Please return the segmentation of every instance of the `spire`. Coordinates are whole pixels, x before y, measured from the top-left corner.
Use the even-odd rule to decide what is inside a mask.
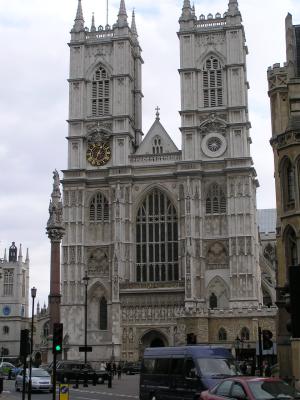
[[[12,262],[16,262],[17,260],[17,247],[15,246],[15,242],[12,242],[12,244],[9,249],[9,260],[7,261]]]
[[[29,250],[27,247],[26,256],[25,262],[27,262],[28,264],[29,260]]]
[[[131,30],[134,35],[137,36],[138,36],[136,25],[135,16],[135,12],[133,8],[132,15]]]
[[[117,24],[119,27],[123,27],[128,25],[127,20],[127,14],[125,5],[125,1],[123,0],[121,0],[120,5],[120,7],[118,17]]]
[[[72,31],[75,32],[79,32],[84,30],[84,20],[83,16],[81,0],[78,0],[78,5],[77,9],[76,18],[75,18],[73,27]]]
[[[62,207],[60,187],[60,179],[57,170],[53,171],[53,189],[49,206],[49,217],[46,230],[48,235],[51,240],[54,239],[60,240],[63,236],[64,232],[62,217]]]
[[[7,262],[7,258],[6,247],[4,250],[4,262]]]
[[[95,22],[94,13],[92,15],[92,20],[91,27],[90,31],[91,29],[91,32],[95,32],[96,30]]]
[[[193,3],[192,12],[193,17],[195,17],[195,6]]]
[[[40,304],[38,300],[37,305],[37,314],[40,314]]]
[[[20,244],[19,248],[18,261],[22,262],[23,257],[22,254],[22,244]]]
[[[239,14],[238,1],[236,0],[229,0],[228,8],[228,12],[234,14],[238,12]]]
[[[192,9],[191,5],[190,0],[184,0],[182,11],[182,14],[180,20],[188,20],[192,19],[193,15],[192,13]]]

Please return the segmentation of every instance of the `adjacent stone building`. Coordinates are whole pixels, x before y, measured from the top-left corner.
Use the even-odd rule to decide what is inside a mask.
[[[29,255],[27,249],[25,261],[24,263],[21,244],[18,251],[14,241],[8,250],[8,259],[6,249],[3,258],[0,259],[0,356],[2,356],[18,358],[20,349],[20,333],[21,329],[28,329],[28,320],[29,278]]]
[[[180,345],[189,342],[221,344],[230,348],[239,346],[246,356],[255,356],[258,326],[272,331],[276,342],[274,324],[275,306],[264,307],[262,285],[256,203],[257,179],[250,152],[250,126],[247,94],[248,90],[246,56],[248,52],[242,20],[237,1],[231,0],[225,13],[198,17],[189,0],[184,1],[179,23],[180,61],[179,78],[181,82],[181,118],[182,150],[178,149],[163,126],[158,109],[152,126],[143,139],[142,128],[142,59],[134,12],[129,26],[125,3],[121,0],[117,23],[96,28],[93,16],[91,28],[85,28],[81,0],[71,33],[70,50],[70,95],[68,147],[68,168],[63,173],[63,210],[65,233],[62,244],[62,286],[61,319],[66,337],[65,348],[68,358],[79,358],[78,347],[84,344],[84,273],[88,273],[88,344],[94,348],[89,360],[107,360],[112,357],[125,360],[139,359],[145,346]]]
[[[290,339],[291,334],[287,331],[286,324],[290,317],[285,308],[285,286],[288,281],[288,266],[300,265],[300,132],[300,25],[293,25],[292,17],[289,13],[286,18],[286,51],[287,61],[283,66],[276,64],[268,69],[269,94],[271,107],[272,127],[272,136],[271,143],[274,153],[277,212],[277,234],[278,284],[277,303],[279,308],[278,321],[278,351],[280,371],[280,375],[300,380],[300,338]]]

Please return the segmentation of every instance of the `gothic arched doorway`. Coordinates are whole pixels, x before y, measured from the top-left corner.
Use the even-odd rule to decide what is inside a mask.
[[[160,332],[155,330],[152,330],[147,332],[142,336],[140,340],[139,353],[139,358],[141,359],[143,355],[144,349],[147,347],[164,347],[169,345],[168,339],[167,339],[165,335]]]

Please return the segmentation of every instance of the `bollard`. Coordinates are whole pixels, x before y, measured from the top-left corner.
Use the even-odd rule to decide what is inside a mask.
[[[97,376],[95,372],[93,375],[93,386],[96,386],[97,382]]]
[[[3,377],[0,376],[0,395],[3,391]]]

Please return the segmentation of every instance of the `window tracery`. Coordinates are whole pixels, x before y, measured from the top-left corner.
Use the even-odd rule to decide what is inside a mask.
[[[206,199],[206,214],[225,214],[227,209],[227,203],[225,195],[222,189],[217,183],[213,183],[209,188]]]
[[[176,210],[174,206],[166,195],[156,189],[147,195],[139,209],[137,214],[136,227],[136,281],[143,282],[175,281],[179,279],[178,256],[178,220]]]
[[[110,93],[110,82],[108,74],[106,70],[101,66],[95,71],[95,72],[92,78],[92,91],[91,95],[92,111],[92,116],[102,116],[109,115]]]
[[[109,204],[107,198],[101,193],[97,193],[92,199],[90,203],[89,214],[89,218],[90,222],[108,222],[109,220]]]
[[[220,61],[216,57],[212,56],[205,61],[205,64],[203,70],[203,86],[204,104],[204,108],[219,107],[223,105],[223,82],[222,69]]]
[[[152,150],[153,154],[162,154],[163,152],[162,140],[161,139],[159,136],[156,136],[153,140],[152,146]]]

